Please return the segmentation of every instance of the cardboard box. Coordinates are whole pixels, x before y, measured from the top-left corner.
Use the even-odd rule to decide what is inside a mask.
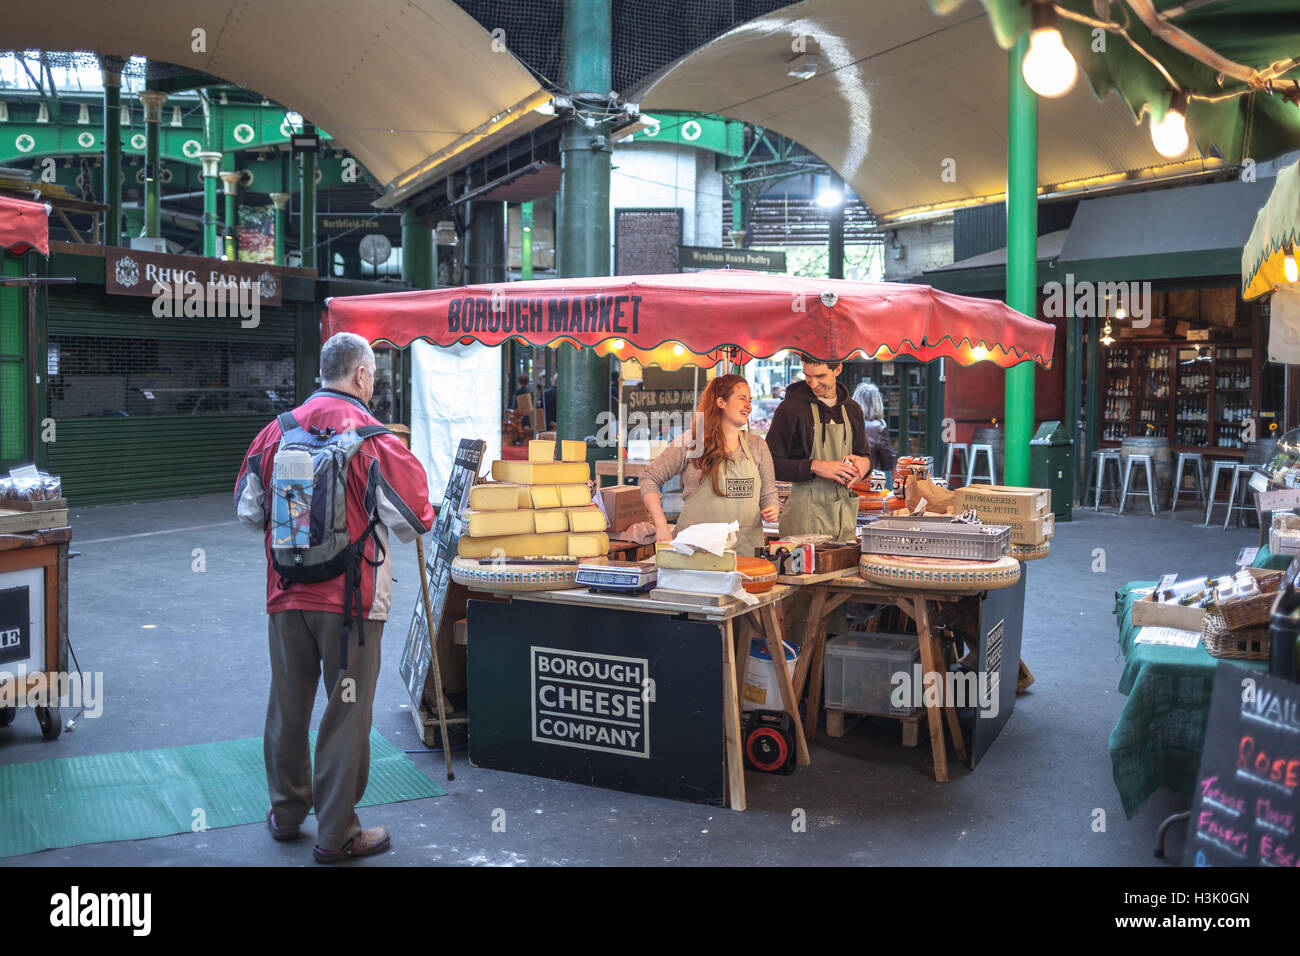
[[[1015,545],[1039,545],[1051,539],[1054,535],[1054,515],[1049,513],[1032,518],[1010,518],[1000,517],[994,522],[984,522],[1009,526],[1011,530],[1011,543]]]
[[[1009,524],[1011,519],[1028,519],[1051,513],[1051,490],[1044,488],[1026,488],[978,484],[964,486],[955,491],[955,506],[957,510],[976,509],[985,524]]]
[[[649,516],[644,504],[639,487],[631,484],[602,488],[600,492],[605,513],[609,520],[609,529],[611,533],[622,531],[639,522],[649,520]]]
[[[1183,606],[1175,604],[1168,605],[1157,602],[1152,593],[1133,603],[1132,610],[1132,622],[1135,627],[1146,626],[1156,626],[1171,627],[1189,631],[1200,632],[1205,611],[1200,608]]]

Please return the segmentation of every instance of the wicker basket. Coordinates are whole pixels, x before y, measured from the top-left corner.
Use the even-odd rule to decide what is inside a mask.
[[[1227,629],[1222,617],[1217,612],[1207,611],[1203,618],[1202,629],[1202,642],[1208,652],[1215,658],[1237,660],[1269,660],[1269,628],[1256,626],[1238,630]]]
[[[1275,593],[1283,578],[1285,572],[1280,570],[1269,571],[1252,567],[1251,572],[1256,581],[1261,593],[1257,596],[1220,605],[1219,609],[1225,627],[1230,631],[1237,631],[1264,626],[1268,624]]]

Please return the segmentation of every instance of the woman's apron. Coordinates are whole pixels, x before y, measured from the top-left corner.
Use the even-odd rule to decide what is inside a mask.
[[[859,509],[859,496],[851,489],[828,478],[815,476],[809,481],[794,483],[780,518],[781,535],[830,534],[836,542],[851,543],[857,541],[857,517]],[[814,400],[812,404],[814,415],[814,436],[811,458],[815,460],[841,461],[852,452],[851,426],[845,413],[839,425],[823,420],[822,402]]]
[[[759,470],[749,450],[747,434],[740,435],[741,461],[733,461],[729,456],[725,459],[721,484],[725,493],[721,497],[714,493],[713,482],[703,476],[700,484],[684,503],[675,530],[676,534],[695,524],[738,521],[739,527],[735,550],[738,555],[753,556],[764,544],[760,510],[760,481]]]

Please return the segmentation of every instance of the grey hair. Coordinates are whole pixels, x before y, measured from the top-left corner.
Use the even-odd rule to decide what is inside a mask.
[[[322,384],[327,385],[349,379],[358,365],[374,366],[375,360],[372,348],[364,338],[354,333],[340,332],[328,339],[322,347],[320,362],[320,375]]]
[[[883,402],[881,394],[876,385],[869,380],[862,380],[855,389],[852,399],[863,409],[865,421],[883,420],[884,416]]]

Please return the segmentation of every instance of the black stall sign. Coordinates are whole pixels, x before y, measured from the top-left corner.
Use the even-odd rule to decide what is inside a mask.
[[[649,758],[649,663],[647,659],[617,656],[547,647],[531,646],[532,738],[534,742],[598,751],[630,757]]]
[[[1300,834],[1296,833],[1300,814],[1300,685],[1267,676],[1260,672],[1220,663],[1216,672],[1208,724],[1184,856],[1184,866],[1300,866]]]
[[[0,665],[30,658],[30,589],[26,586],[0,590]]]

